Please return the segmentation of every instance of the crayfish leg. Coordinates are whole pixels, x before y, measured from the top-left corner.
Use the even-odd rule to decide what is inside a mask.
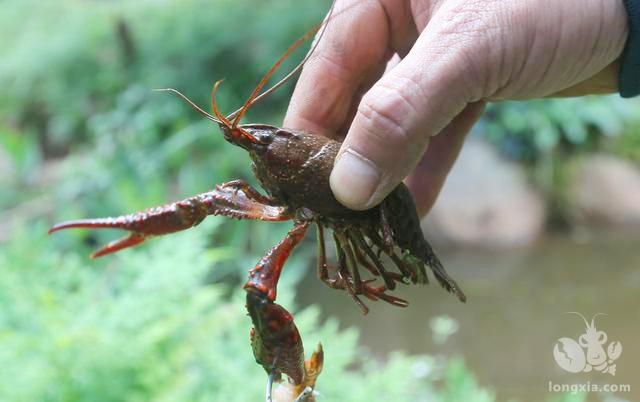
[[[243,289],[254,293],[261,297],[265,297],[271,302],[275,301],[277,293],[277,285],[283,267],[291,252],[299,243],[303,239],[308,227],[309,222],[299,222],[290,230],[283,240],[271,249],[249,273],[249,279]]]
[[[291,252],[303,238],[310,222],[297,222],[281,242],[274,246],[249,273],[249,278],[244,288],[247,292],[247,302],[246,306],[252,321],[251,342],[256,361],[271,375],[285,374],[296,384],[300,384],[304,378],[304,352],[301,338],[292,316],[288,311],[278,304],[274,303],[277,293],[277,285],[283,267]]]
[[[333,230],[340,245],[344,251],[346,258],[346,264],[350,275],[353,279],[354,285],[354,290],[356,294],[362,294],[362,282],[354,250],[346,235],[344,231],[338,230]]]

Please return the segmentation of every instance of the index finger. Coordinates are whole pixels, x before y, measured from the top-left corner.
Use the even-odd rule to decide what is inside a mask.
[[[285,127],[300,129],[331,137],[335,136],[335,132],[342,126],[349,113],[359,86],[365,81],[371,71],[376,71],[383,62],[387,52],[389,36],[388,22],[384,10],[378,2],[363,2],[359,0],[336,0],[334,15],[328,23],[326,30],[314,53],[305,65],[295,88],[284,122]]]

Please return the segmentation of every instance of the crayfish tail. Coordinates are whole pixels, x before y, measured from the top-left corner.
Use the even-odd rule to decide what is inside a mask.
[[[418,274],[415,283],[428,284],[428,277],[425,267],[428,266],[441,286],[450,293],[454,293],[461,302],[466,302],[466,296],[454,279],[451,278],[445,270],[442,264],[427,241],[421,236],[413,244],[413,252],[410,251],[406,257],[412,262],[411,266],[415,267],[414,271]]]
[[[436,278],[443,288],[450,292],[455,294],[460,301],[464,303],[466,302],[467,298],[463,291],[462,291],[457,283],[447,274],[439,260],[436,258],[430,260],[429,266],[433,272]]]
[[[466,297],[457,284],[446,272],[442,264],[429,243],[424,237],[411,193],[405,185],[400,184],[381,204],[389,218],[389,224],[393,232],[396,244],[405,252],[405,256],[409,261],[413,271],[412,280],[416,283],[428,283],[425,266],[429,267],[440,284],[448,291],[455,294],[461,302],[466,302]]]

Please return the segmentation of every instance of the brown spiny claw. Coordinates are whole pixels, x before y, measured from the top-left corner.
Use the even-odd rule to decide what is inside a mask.
[[[110,243],[92,254],[93,259],[98,257],[140,244],[147,238],[171,233],[184,230],[197,225],[208,215],[222,215],[239,219],[256,219],[268,221],[278,221],[290,219],[290,215],[286,213],[286,208],[271,204],[268,198],[260,194],[243,181],[237,180],[217,186],[215,190],[197,195],[186,199],[162,206],[148,209],[144,211],[118,217],[114,217],[68,221],[55,225],[49,230],[49,234],[68,228],[111,228],[122,229],[130,231],[130,235]]]
[[[307,388],[314,389],[317,379],[321,373],[323,368],[324,362],[324,353],[323,348],[321,343],[319,343],[316,350],[309,359],[305,360],[305,378],[303,384],[299,385],[296,390],[299,395]]]
[[[301,337],[290,313],[280,305],[272,302],[265,297],[253,291],[247,291],[247,308],[253,324],[250,336],[254,356],[258,364],[262,365],[267,373],[275,372],[278,379],[280,373],[286,374],[294,384],[301,384],[304,379],[304,351]]]
[[[302,400],[309,402],[314,400],[313,395],[308,393],[314,389],[318,377],[321,373],[324,361],[324,355],[321,343],[308,361],[304,359],[304,350],[301,337],[291,314],[280,305],[269,300],[266,296],[252,288],[247,288],[247,309],[251,318],[253,326],[250,333],[250,339],[256,362],[262,366],[269,375],[269,380],[266,399],[270,401],[272,380],[281,381],[281,374],[286,374],[290,380],[287,384],[282,383],[275,392],[280,395],[272,400],[276,401],[283,401],[292,402],[302,395]]]
[[[273,391],[273,402],[315,402],[315,387],[318,376],[321,374],[323,368],[324,356],[322,345],[318,344],[317,348],[309,359],[305,360],[305,376],[303,382],[299,384],[285,383],[280,383]]]
[[[65,229],[74,228],[114,228],[127,230],[131,232],[128,236],[112,242],[92,254],[92,259],[140,244],[148,237],[167,234],[187,229],[200,223],[207,216],[207,207],[199,200],[194,197],[189,199],[131,214],[113,218],[103,218],[68,221],[55,225],[49,230],[49,234]]]

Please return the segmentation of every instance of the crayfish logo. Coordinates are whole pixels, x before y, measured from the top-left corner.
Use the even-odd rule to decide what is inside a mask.
[[[586,326],[586,332],[581,335],[575,340],[571,338],[565,337],[558,339],[553,349],[553,353],[556,363],[564,370],[571,373],[598,371],[604,373],[608,373],[615,377],[616,369],[616,364],[613,362],[618,359],[622,352],[622,344],[618,341],[612,341],[605,347],[608,338],[606,333],[595,328],[595,318],[604,313],[599,313],[593,316],[590,324],[581,313],[573,312],[567,312],[567,314],[576,314],[582,318]]]

